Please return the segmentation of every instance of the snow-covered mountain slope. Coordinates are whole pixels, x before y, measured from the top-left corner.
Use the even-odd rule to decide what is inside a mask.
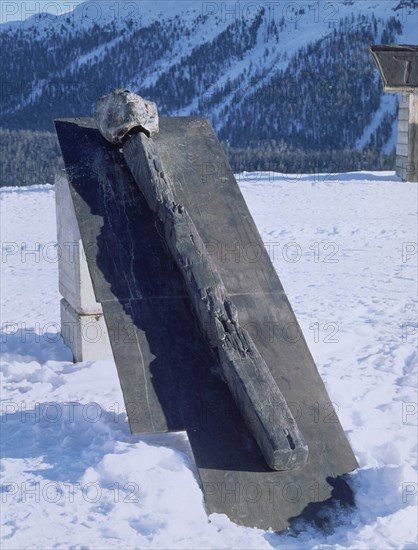
[[[1,189],[2,276],[1,281],[2,310],[1,417],[2,479],[2,548],[63,548],[86,549],[113,548],[238,548],[417,549],[417,345],[417,185],[402,183],[391,173],[354,173],[329,176],[285,176],[274,173],[240,174],[239,184],[283,284],[360,465],[360,469],[349,476],[357,504],[352,511],[335,510],[325,531],[303,523],[295,531],[279,534],[234,526],[224,515],[206,516],[185,433],[136,437],[130,436],[115,366],[110,360],[73,364],[68,350],[60,338],[59,301],[54,196],[53,186]]]
[[[292,3],[286,0],[245,2],[231,1],[203,2],[195,0],[149,0],[128,2],[87,1],[61,17],[33,17],[21,23],[0,25],[4,60],[0,75],[4,84],[1,125],[14,128],[51,129],[54,116],[90,115],[96,98],[116,87],[127,87],[155,100],[163,114],[182,115],[197,113],[208,117],[223,140],[237,146],[258,145],[264,141],[283,139],[291,145],[310,149],[376,146],[388,151],[394,143],[396,130],[393,124],[397,102],[383,100],[381,84],[367,48],[372,43],[418,43],[418,0],[345,0],[330,2],[307,0]]]

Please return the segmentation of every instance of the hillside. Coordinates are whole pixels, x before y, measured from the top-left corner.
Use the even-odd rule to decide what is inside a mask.
[[[69,14],[31,18],[22,23],[0,25],[0,35],[3,61],[0,71],[3,87],[0,125],[7,129],[53,130],[52,121],[55,117],[90,115],[97,97],[115,88],[126,87],[156,101],[162,115],[203,115],[209,118],[223,142],[234,148],[250,148],[256,156],[269,145],[283,142],[288,149],[312,153],[325,150],[375,150],[375,156],[392,153],[396,138],[397,96],[385,96],[368,50],[369,45],[375,43],[418,43],[418,0],[346,0],[335,2],[225,2],[174,1],[111,3],[104,1],[83,3]]]

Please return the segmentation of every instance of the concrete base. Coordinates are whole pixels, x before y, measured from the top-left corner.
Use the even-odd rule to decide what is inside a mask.
[[[62,296],[61,305],[61,331],[64,340],[71,350],[76,362],[80,361],[104,359],[113,359],[113,357],[103,316],[102,306],[96,300],[74,209],[66,173],[61,173],[56,179],[56,210],[58,245],[60,251],[59,264],[59,289]]]
[[[56,190],[56,210],[58,243],[61,254],[59,261],[59,289],[61,294],[78,313],[85,315],[93,315],[101,312],[101,306],[96,300],[87,264],[85,251],[82,243],[66,174],[62,173],[58,175],[55,182]]]
[[[64,298],[60,301],[61,309],[61,329],[63,338],[65,342],[70,348],[76,362],[114,358],[113,357],[107,330],[104,320],[103,314],[87,315],[79,315]]]

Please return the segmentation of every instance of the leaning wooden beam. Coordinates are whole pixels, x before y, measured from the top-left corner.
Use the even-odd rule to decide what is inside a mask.
[[[162,224],[166,242],[183,277],[194,312],[210,346],[216,350],[222,369],[223,378],[227,383],[236,403],[270,467],[277,470],[286,470],[304,467],[308,456],[308,448],[293,416],[280,390],[266,364],[247,331],[240,326],[237,311],[209,254],[186,208],[176,202],[174,188],[166,171],[152,137],[159,132],[157,105],[127,90],[116,90],[98,100],[95,119],[104,138],[113,143],[124,143],[123,154],[134,177],[151,210]],[[271,413],[272,403],[280,412],[280,418],[272,420]]]
[[[281,470],[300,468],[307,463],[308,448],[293,416],[280,390],[248,332],[240,326],[236,307],[228,294],[221,278],[190,216],[184,206],[176,203],[172,185],[152,139],[141,132],[128,138],[123,147],[124,156],[137,184],[145,197],[149,206],[163,225],[166,242],[183,276],[188,294],[201,327],[211,347],[216,350],[222,367],[222,373],[239,408],[262,451],[267,463],[272,469]],[[271,418],[272,403],[280,410],[280,418]]]

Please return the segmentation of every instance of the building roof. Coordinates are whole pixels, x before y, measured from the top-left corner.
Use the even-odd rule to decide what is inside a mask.
[[[373,58],[379,70],[384,86],[385,92],[399,92],[414,93],[418,92],[418,45],[374,45],[370,47]]]

